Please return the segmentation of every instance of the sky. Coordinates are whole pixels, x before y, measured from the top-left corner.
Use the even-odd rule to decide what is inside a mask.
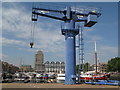
[[[50,19],[52,18],[43,17],[39,16],[38,21],[35,25],[36,25],[34,33],[34,47],[31,49],[29,45],[31,38],[31,26],[32,20],[31,22],[32,4],[34,3],[28,2],[16,2],[18,3],[12,2],[3,2],[2,5],[2,38],[1,36],[2,44],[2,60],[13,64],[19,66],[22,60],[22,64],[30,65],[34,66],[34,57],[38,50],[39,50],[43,51],[44,55],[44,62],[49,61],[65,61],[65,38],[61,33],[61,21]],[[94,27],[87,28],[83,28],[84,38],[84,62],[88,62],[92,64],[94,64],[94,44],[95,40],[97,43],[97,47],[98,57],[99,61],[103,63],[107,62],[111,58],[118,56],[118,6],[117,2],[79,2],[75,3],[71,2],[63,2],[49,3],[47,2],[43,3],[38,2],[40,3],[36,3],[35,2],[36,6],[40,7],[39,5],[44,8],[58,9],[63,10],[66,5],[70,5],[78,7],[94,7],[101,8],[101,14],[102,14],[98,19],[98,23],[93,26]],[[78,54],[76,62],[78,63]]]

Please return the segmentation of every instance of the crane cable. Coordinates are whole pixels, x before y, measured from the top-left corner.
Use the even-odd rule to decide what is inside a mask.
[[[34,33],[36,25],[36,22],[35,24],[36,21],[32,21],[31,24],[31,34],[30,47],[32,48],[34,44]],[[34,6],[34,2],[32,6],[33,7]],[[32,17],[33,19],[33,14]]]
[[[31,26],[31,42],[34,42],[34,33],[35,27],[35,23],[36,22],[32,21]]]

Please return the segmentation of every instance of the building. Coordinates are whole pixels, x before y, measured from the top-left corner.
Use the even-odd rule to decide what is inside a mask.
[[[14,72],[19,71],[19,67],[16,66],[12,64],[10,64],[7,62],[1,61],[0,59],[0,66],[1,64],[0,68],[0,72],[5,73],[16,73]]]
[[[44,73],[45,69],[44,60],[44,56],[42,51],[38,51],[36,55],[35,53],[35,72],[42,73]]]
[[[33,70],[34,69],[30,66],[32,65],[21,65],[19,71],[24,72],[32,72]]]
[[[65,63],[63,62],[56,61],[58,62],[51,61],[53,62],[46,61],[45,64],[45,73],[65,73]]]
[[[92,65],[93,71],[96,71],[96,64],[94,64]],[[98,63],[97,68],[97,72],[100,72],[100,67]]]
[[[103,73],[107,72],[107,64],[105,63],[100,63],[100,72]]]
[[[101,73],[105,73],[107,70],[107,64],[105,63],[99,63],[97,66],[97,71]],[[94,64],[93,66],[92,64],[93,70],[96,70],[96,65]]]

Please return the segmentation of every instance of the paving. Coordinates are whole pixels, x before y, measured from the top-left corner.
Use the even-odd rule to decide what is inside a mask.
[[[2,88],[120,88],[120,86],[116,86],[106,85],[94,85],[82,84],[70,85],[66,85],[62,83],[3,83],[2,86]]]

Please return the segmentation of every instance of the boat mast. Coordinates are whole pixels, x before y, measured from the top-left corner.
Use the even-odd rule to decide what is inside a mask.
[[[97,53],[96,44],[96,40],[95,43],[95,59],[96,71],[96,75],[97,73],[97,62],[98,64],[97,59]]]

